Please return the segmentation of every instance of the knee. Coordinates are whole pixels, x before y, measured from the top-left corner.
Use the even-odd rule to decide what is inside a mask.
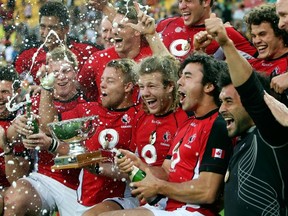
[[[32,200],[35,195],[32,191],[32,187],[30,183],[27,182],[20,179],[21,180],[16,181],[16,186],[11,186],[6,190],[5,195],[5,201],[4,206],[5,204],[5,209],[25,209],[30,201]]]

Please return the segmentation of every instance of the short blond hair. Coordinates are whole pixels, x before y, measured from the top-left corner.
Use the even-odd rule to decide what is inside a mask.
[[[59,47],[58,47],[47,53],[46,59],[47,63],[49,60],[56,61],[65,60],[72,65],[75,71],[77,72],[78,70],[78,61],[76,55],[71,51],[65,47],[61,47],[63,46]]]

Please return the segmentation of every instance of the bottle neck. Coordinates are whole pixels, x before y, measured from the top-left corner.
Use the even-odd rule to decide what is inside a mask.
[[[27,102],[26,107],[26,114],[28,119],[31,119],[32,115],[32,107],[31,109],[32,103],[31,102]]]

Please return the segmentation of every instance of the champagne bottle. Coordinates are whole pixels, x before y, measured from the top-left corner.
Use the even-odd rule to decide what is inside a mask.
[[[37,120],[35,118],[32,113],[32,101],[31,101],[29,93],[27,93],[26,96],[26,109],[27,121],[27,125],[32,127],[33,134],[35,134],[39,133],[39,128]],[[32,152],[32,158],[34,167],[33,171],[37,172],[38,170],[39,152],[39,147],[34,148],[36,149],[31,150]]]
[[[128,173],[129,179],[132,181],[130,182],[135,182],[143,180],[146,176],[146,173],[144,171],[133,165],[133,169],[132,171]],[[149,205],[154,205],[158,203],[164,196],[162,195],[157,194],[157,196],[153,197],[151,197],[147,199],[146,200]],[[125,156],[118,150],[116,150],[116,155],[118,158],[122,158]]]
[[[26,95],[26,110],[27,120],[28,118],[27,124],[28,126],[32,126],[33,128],[33,134],[39,133],[39,126],[37,121],[33,115],[32,114],[32,101],[31,101],[29,96]]]
[[[135,182],[140,181],[146,177],[146,173],[144,171],[133,165],[133,169],[132,171],[128,173],[129,179],[132,181],[130,182]],[[117,150],[116,156],[119,158],[123,158],[124,156],[121,152]]]

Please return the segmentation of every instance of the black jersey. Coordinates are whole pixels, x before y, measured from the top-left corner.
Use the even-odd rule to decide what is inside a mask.
[[[256,127],[251,128],[246,134],[242,135],[235,148],[234,153],[230,161],[226,176],[225,195],[225,216],[265,216],[288,216],[288,153],[288,127],[281,126],[275,119],[266,105],[263,98],[263,88],[254,73],[252,76],[241,86],[237,88],[239,94],[243,105],[255,123]]]

